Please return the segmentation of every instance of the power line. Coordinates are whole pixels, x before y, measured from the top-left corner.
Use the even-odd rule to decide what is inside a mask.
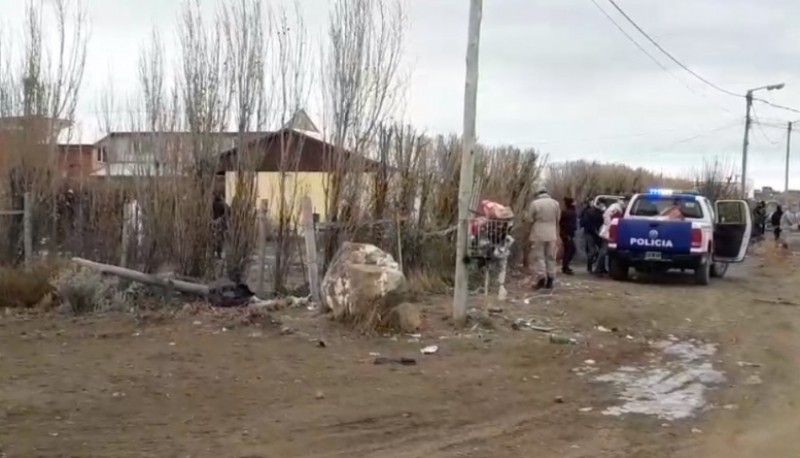
[[[655,47],[676,64],[696,78],[710,87],[724,94],[739,98],[743,98],[744,96],[723,88],[705,78],[684,64],[664,48],[644,30],[617,4],[615,0],[608,0],[611,5]],[[753,97],[753,99],[779,109],[800,113],[800,110],[790,107],[773,103],[765,99]]]
[[[653,45],[666,56],[676,64],[702,82],[718,91],[731,96],[740,97],[744,96],[722,88],[700,75],[684,64],[665,49],[635,22],[614,0],[608,0],[617,11]]]
[[[604,9],[600,5],[596,0],[590,0],[599,11],[632,43],[653,62],[692,93],[707,99],[707,96],[697,91],[676,75],[673,72],[657,59],[634,38]],[[729,113],[733,113],[731,111],[718,105],[714,104],[718,108]]]
[[[734,120],[736,121],[726,123],[718,127],[708,131],[701,132],[697,134],[691,136],[653,149],[652,151],[659,151],[664,149],[669,148],[682,144],[687,143],[702,137],[727,129],[741,124],[741,119]]]
[[[796,113],[800,113],[800,110],[793,108],[777,104],[776,104],[765,99],[754,97],[753,100],[761,102],[773,107],[776,108],[789,111]]]
[[[755,121],[754,123],[757,125],[759,131],[766,141],[776,146],[778,143],[767,136],[762,124],[759,120],[756,110],[755,106],[752,106],[752,116]]]

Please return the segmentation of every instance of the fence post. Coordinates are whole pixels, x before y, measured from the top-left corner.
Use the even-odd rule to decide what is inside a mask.
[[[258,272],[257,293],[263,297],[265,293],[266,262],[267,254],[266,252],[267,248],[266,238],[267,240],[267,223],[268,215],[267,200],[260,200],[257,214],[258,232],[257,246],[259,263]]]
[[[128,251],[130,243],[131,219],[131,208],[127,203],[123,205],[122,231],[121,238],[121,246],[120,267],[124,268],[128,267]]]
[[[302,223],[304,230],[305,245],[307,264],[307,273],[311,299],[317,304],[321,304],[318,256],[316,244],[316,238],[312,204],[310,197],[304,196],[302,203]]]
[[[30,192],[25,192],[23,196],[23,222],[24,264],[26,268],[30,268],[32,264],[33,254],[33,242],[32,219],[32,206],[33,204]]]

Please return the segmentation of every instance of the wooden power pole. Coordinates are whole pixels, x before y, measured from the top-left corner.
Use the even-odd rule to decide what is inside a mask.
[[[453,303],[453,317],[456,324],[465,322],[468,294],[468,274],[465,259],[467,254],[469,209],[472,199],[474,180],[474,153],[476,138],[477,91],[479,70],[479,54],[480,32],[482,13],[482,0],[471,0],[468,33],[464,106],[461,162],[458,206],[457,249],[455,272],[455,283]]]

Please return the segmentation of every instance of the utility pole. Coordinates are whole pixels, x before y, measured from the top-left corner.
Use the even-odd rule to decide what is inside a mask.
[[[790,158],[790,150],[791,138],[793,126],[793,122],[789,121],[787,125],[786,155],[785,162],[784,192],[788,194],[789,188],[789,180]]]
[[[476,137],[477,90],[479,70],[479,54],[480,32],[482,13],[482,0],[471,0],[469,17],[464,104],[461,162],[459,188],[457,237],[454,296],[453,301],[453,318],[456,323],[464,323],[466,318],[466,308],[468,296],[468,277],[467,266],[465,262],[468,239],[468,219],[474,184],[474,153]]]
[[[743,146],[741,181],[741,189],[743,198],[747,199],[747,160],[749,141],[749,132],[751,124],[751,119],[750,114],[753,101],[753,93],[756,91],[765,90],[769,91],[780,90],[785,87],[785,83],[777,83],[748,90],[746,94],[746,109],[745,128]]]
[[[753,91],[751,90],[746,93],[746,112],[742,159],[741,186],[741,190],[743,198],[747,199],[747,165],[749,141],[749,132],[751,124],[751,116],[750,116],[753,98]]]

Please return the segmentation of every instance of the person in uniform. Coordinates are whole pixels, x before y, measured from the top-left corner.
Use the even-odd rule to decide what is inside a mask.
[[[535,197],[529,205],[526,218],[531,225],[530,241],[532,246],[531,250],[535,277],[536,277],[536,289],[549,288],[553,287],[555,276],[558,234],[558,227],[561,213],[560,204],[548,194],[546,190],[542,189],[536,193]]]

